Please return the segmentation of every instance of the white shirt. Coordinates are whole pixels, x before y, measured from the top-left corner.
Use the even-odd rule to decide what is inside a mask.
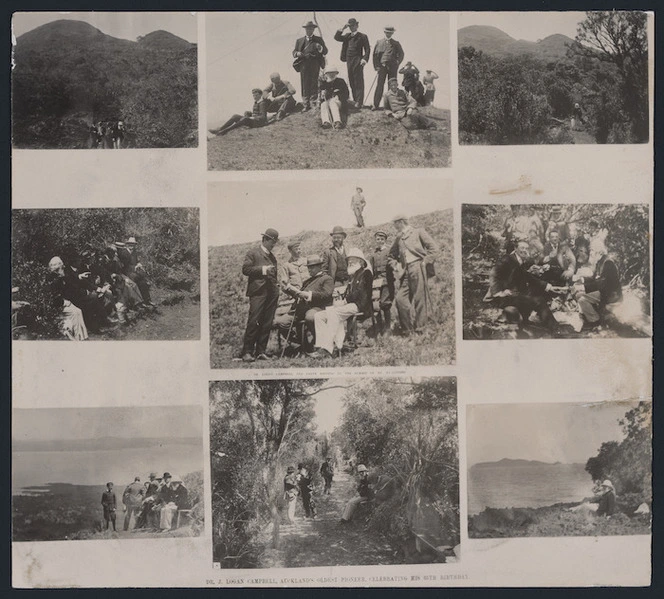
[[[261,249],[266,255],[270,256],[271,252],[261,244]],[[263,276],[267,276],[267,269],[271,267],[269,266],[262,266],[262,272]]]

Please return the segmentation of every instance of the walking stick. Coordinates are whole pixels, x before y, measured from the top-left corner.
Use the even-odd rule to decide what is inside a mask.
[[[285,343],[283,348],[282,349],[281,353],[280,358],[283,358],[293,326],[295,321],[295,314],[297,306],[300,300],[300,298],[298,298],[295,302],[293,309],[294,310],[293,317],[291,322],[285,339]]]
[[[363,105],[366,105],[367,100],[369,97],[371,93],[371,91],[377,80],[378,74],[378,72],[376,72],[374,79],[364,100]]]

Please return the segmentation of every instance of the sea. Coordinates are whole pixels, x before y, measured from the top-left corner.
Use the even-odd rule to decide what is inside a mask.
[[[514,465],[494,465],[484,464],[480,467],[471,467],[468,476],[468,507],[469,515],[478,514],[487,507],[495,508],[524,507],[534,508],[547,506],[562,502],[576,502],[592,495],[592,481],[583,464],[546,464],[537,463]]]
[[[104,485],[108,482],[113,482],[116,487],[123,487],[134,481],[134,476],[139,476],[143,483],[151,472],[156,472],[160,477],[165,471],[182,476],[192,472],[203,470],[203,449],[201,445],[185,444],[164,444],[156,447],[105,450],[65,451],[13,451],[12,456],[12,495],[25,494],[27,487],[61,483],[80,485]]]

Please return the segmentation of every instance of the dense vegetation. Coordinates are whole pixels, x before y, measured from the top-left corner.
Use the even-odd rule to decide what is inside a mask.
[[[166,32],[154,32],[134,42],[111,37],[89,25],[78,21],[60,20],[39,27],[18,38],[14,56],[15,65],[12,77],[13,141],[16,148],[86,148],[89,140],[89,126],[99,121],[123,120],[128,130],[128,142],[131,147],[192,147],[197,145],[197,46]]]
[[[412,530],[425,524],[438,543],[453,546],[459,542],[458,449],[455,379],[432,379],[420,382],[369,380],[357,383],[298,379],[273,381],[228,381],[211,383],[210,434],[214,559],[224,568],[260,567],[268,546],[279,548],[281,544],[281,522],[283,506],[283,479],[287,466],[304,462],[317,477],[321,462],[328,455],[347,455],[362,461],[372,470],[392,479],[397,492],[374,508],[368,517],[368,529],[387,538],[402,562],[407,560],[406,547],[413,542]],[[343,401],[345,410],[341,425],[329,436],[317,434],[314,419],[314,398],[322,390],[339,386],[347,388]]]
[[[163,289],[161,302],[167,304],[177,303],[187,299],[198,302],[200,298],[199,218],[197,209],[183,208],[105,208],[91,209],[14,210],[12,214],[12,286],[19,288],[15,299],[31,303],[28,310],[29,331],[34,335],[43,338],[61,338],[57,322],[58,309],[53,305],[48,283],[48,262],[54,256],[60,256],[66,264],[78,269],[84,266],[83,252],[87,251],[94,255],[116,241],[123,241],[129,236],[135,236],[139,243],[139,253],[153,286]]]
[[[568,46],[566,55],[557,59],[535,54],[501,55],[487,53],[470,46],[460,46],[458,53],[459,85],[459,134],[461,143],[506,144],[574,143],[574,131],[567,125],[577,102],[583,113],[583,127],[593,143],[643,143],[648,141],[648,54],[645,13],[590,11],[579,25],[575,41]]]

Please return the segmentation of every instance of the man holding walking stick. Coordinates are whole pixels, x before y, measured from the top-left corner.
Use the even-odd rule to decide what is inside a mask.
[[[332,296],[334,288],[334,280],[322,270],[323,260],[319,255],[309,255],[307,259],[307,266],[309,273],[309,277],[303,284],[301,290],[292,292],[297,301],[289,313],[281,315],[275,318],[275,324],[286,336],[287,341],[295,323],[304,321],[305,325],[303,337],[300,342],[305,350],[313,346],[313,341],[309,341],[309,337],[314,337],[314,317],[316,313],[332,305]]]

